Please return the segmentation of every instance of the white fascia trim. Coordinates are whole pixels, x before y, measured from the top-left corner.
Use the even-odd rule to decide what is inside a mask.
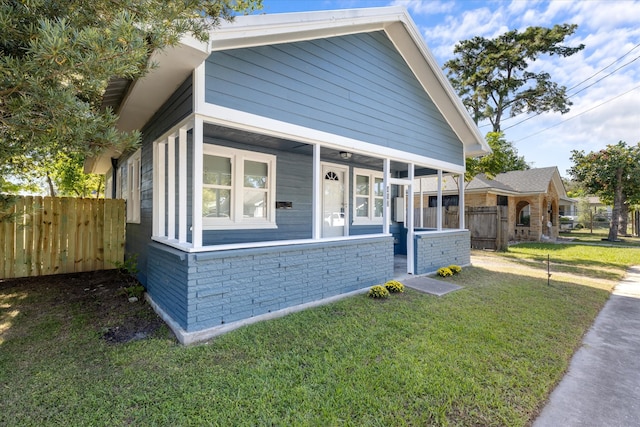
[[[210,51],[215,51],[301,41],[381,30],[387,25],[407,18],[408,14],[405,7],[390,7],[352,9],[242,16],[236,17],[233,22],[225,22],[210,32]]]
[[[311,144],[318,144],[324,147],[355,152],[384,159],[388,158],[392,160],[407,163],[413,163],[423,167],[435,169],[441,169],[455,173],[465,173],[465,165],[458,165],[382,146],[317,130],[232,109],[207,103],[203,108],[202,115],[197,115],[206,123],[211,123],[260,134]]]
[[[190,243],[181,243],[174,239],[170,240],[165,237],[152,236],[152,240],[188,253],[211,252],[227,251],[229,250],[259,248],[289,246],[307,244],[359,240],[384,237],[392,237],[391,233],[381,233],[379,234],[372,234],[316,239],[301,239],[293,240],[271,241],[242,243],[206,246],[195,247]]]

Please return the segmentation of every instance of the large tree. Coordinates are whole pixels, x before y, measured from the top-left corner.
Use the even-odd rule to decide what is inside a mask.
[[[581,150],[573,150],[571,159],[574,164],[569,171],[574,179],[581,182],[589,193],[596,194],[602,199],[613,203],[613,209],[608,239],[614,242],[617,238],[621,213],[624,204],[630,201],[637,201],[640,195],[640,143],[629,147],[625,142],[620,141],[616,144],[608,145],[600,151],[587,153]]]
[[[550,111],[568,112],[571,104],[566,93],[566,88],[552,81],[549,73],[543,71],[533,72],[528,70],[529,66],[543,55],[570,56],[583,49],[584,44],[572,48],[560,44],[577,29],[577,25],[561,24],[551,28],[537,27],[530,27],[521,32],[513,30],[491,39],[478,36],[458,43],[454,50],[456,57],[446,62],[444,66],[450,80],[477,124],[486,119],[490,120],[494,132],[501,132],[501,121],[504,115],[512,116],[522,113],[536,113]]]
[[[493,179],[497,174],[515,170],[526,170],[530,168],[523,156],[519,156],[515,147],[505,139],[502,133],[498,132],[489,132],[486,137],[486,141],[492,150],[492,153],[482,157],[467,159],[466,166],[465,181],[470,182],[477,174],[484,173],[488,178]]]
[[[206,40],[210,29],[224,20],[232,20],[235,13],[252,11],[261,7],[262,0],[185,0],[177,1],[155,0],[90,0],[3,0],[0,4],[0,138],[0,171],[4,174],[12,172],[12,165],[27,162],[49,162],[60,152],[83,156],[110,146],[131,146],[138,142],[139,134],[118,132],[115,128],[117,118],[113,111],[101,108],[101,98],[109,80],[114,77],[133,79],[143,76],[152,65],[147,63],[151,52],[177,43],[183,34],[190,33],[201,40]]]

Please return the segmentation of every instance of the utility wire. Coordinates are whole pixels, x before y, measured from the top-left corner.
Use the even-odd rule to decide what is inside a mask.
[[[606,78],[610,76],[622,68],[625,67],[639,59],[640,59],[640,55],[623,65],[617,68],[608,74],[599,79],[587,86],[575,92],[567,97],[568,99],[572,97],[594,85]],[[505,131],[542,114],[542,112],[539,112],[522,120],[514,124],[503,129]],[[583,82],[589,80],[591,77],[590,78],[583,81]]]
[[[566,90],[570,91],[585,83],[612,66],[624,58],[636,49],[640,47],[640,43],[638,43],[628,51],[603,68],[593,74],[589,77]],[[589,85],[567,96],[568,99],[594,85],[623,68],[640,59],[640,55],[639,55],[627,63],[619,67],[608,74]],[[520,121],[502,130],[503,131],[514,127],[524,122],[536,117],[543,113],[536,113],[536,114]],[[514,119],[523,114],[527,114],[524,112],[519,113],[519,114],[506,118],[502,120],[503,123],[508,120]],[[480,126],[480,128],[484,127],[491,126],[491,122]]]
[[[627,52],[620,57],[618,58],[608,65],[595,73],[591,76],[575,85],[566,91],[570,91],[576,88],[594,77],[621,60],[628,55],[634,50],[640,47],[640,43],[636,45]]]
[[[635,90],[640,88],[640,85],[639,85],[621,94],[607,100],[597,105],[593,106],[593,107],[567,119],[548,127],[541,130],[532,134],[522,138],[514,142],[519,142],[539,134],[563,124],[580,116],[598,108]]]

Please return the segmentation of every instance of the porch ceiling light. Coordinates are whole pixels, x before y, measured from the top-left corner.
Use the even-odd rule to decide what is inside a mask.
[[[352,153],[351,152],[341,151],[339,154],[342,159],[347,160],[351,158],[352,157]]]

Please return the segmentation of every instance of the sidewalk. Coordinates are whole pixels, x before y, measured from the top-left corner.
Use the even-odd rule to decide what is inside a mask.
[[[583,340],[583,345],[575,354],[570,364],[568,372],[550,396],[549,401],[533,425],[535,427],[605,426],[610,427],[640,426],[640,265],[630,269],[625,279],[619,283]]]

